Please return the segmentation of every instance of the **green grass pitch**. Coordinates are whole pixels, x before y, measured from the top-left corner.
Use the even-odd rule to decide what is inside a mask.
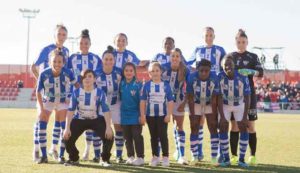
[[[0,173],[44,172],[47,173],[53,172],[57,173],[62,172],[68,172],[72,173],[77,172],[93,173],[98,172],[184,172],[270,172],[300,172],[300,115],[291,115],[259,114],[259,120],[257,121],[258,141],[257,157],[258,165],[245,169],[241,169],[236,166],[232,166],[228,168],[220,168],[212,166],[209,162],[210,158],[210,153],[209,134],[206,125],[204,135],[204,151],[205,157],[204,161],[201,165],[193,166],[184,166],[176,164],[171,156],[171,166],[168,168],[143,166],[145,167],[135,167],[122,164],[118,165],[113,162],[113,166],[109,168],[103,168],[94,163],[88,162],[81,162],[80,167],[67,167],[58,164],[50,158],[48,164],[37,165],[32,162],[32,151],[33,123],[36,118],[36,110],[32,109],[0,109]],[[145,159],[148,164],[151,157],[151,153],[150,140],[147,126],[145,126],[143,131],[145,143]],[[190,133],[188,116],[185,120],[186,140],[186,156],[190,161],[189,142],[189,133]],[[172,131],[172,123],[169,123],[169,130],[170,156],[174,151],[174,143]],[[48,148],[50,147],[53,122],[52,116],[48,128]],[[82,137],[78,140],[77,145],[80,150],[81,154],[84,148],[84,140]],[[124,147],[124,154],[126,157],[126,150]],[[90,153],[91,159],[94,153]],[[247,153],[250,153],[248,148]]]

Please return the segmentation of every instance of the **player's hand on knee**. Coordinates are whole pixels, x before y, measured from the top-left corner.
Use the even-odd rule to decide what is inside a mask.
[[[229,131],[227,130],[229,125],[228,121],[224,118],[221,118],[220,120],[219,127],[220,125],[220,129],[222,132]]]
[[[144,116],[140,116],[139,119],[139,121],[141,125],[145,125],[146,121],[145,114]]]
[[[178,112],[184,112],[184,110],[185,104],[180,104],[177,109]]]
[[[71,131],[69,129],[65,129],[63,135],[64,140],[68,140],[69,139],[71,135]]]
[[[166,115],[168,116],[165,116],[164,121],[165,123],[169,123],[170,121],[170,115]]]
[[[111,127],[106,127],[105,136],[106,139],[112,140],[113,138],[113,132]]]

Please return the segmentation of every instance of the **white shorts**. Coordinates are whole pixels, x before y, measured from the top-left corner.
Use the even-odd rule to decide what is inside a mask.
[[[45,101],[47,102],[43,102],[43,105],[44,109],[50,112],[52,112],[54,110],[60,111],[63,110],[67,110],[69,105],[65,103],[53,102]],[[40,109],[39,105],[37,104],[38,109]]]
[[[202,106],[201,104],[197,104],[195,103],[194,105],[195,115],[200,115],[211,114],[212,112],[212,108],[210,104],[208,105],[206,105]]]
[[[121,107],[120,103],[116,103],[115,105],[111,105],[110,108],[111,116],[113,125],[114,124],[121,124],[121,116],[120,107],[121,109],[120,105]]]
[[[184,116],[185,115],[185,111],[181,112],[178,112],[177,110],[180,105],[182,102],[178,101],[179,102],[174,102],[173,107],[173,115],[176,116]]]
[[[225,105],[224,103],[223,107],[224,115],[226,120],[229,122],[231,121],[231,114],[233,113],[235,121],[241,121],[243,119],[244,109],[244,104],[244,103],[237,106],[233,106]]]

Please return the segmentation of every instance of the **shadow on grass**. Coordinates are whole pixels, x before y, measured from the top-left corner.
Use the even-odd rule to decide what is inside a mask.
[[[216,167],[208,163],[204,162],[199,165],[192,166],[190,165],[180,165],[173,163],[172,162],[170,167],[165,167],[159,166],[155,167],[151,167],[147,165],[139,167],[123,164],[118,164],[112,163],[112,167],[105,168],[100,166],[96,164],[91,164],[86,162],[84,163],[79,165],[79,167],[84,168],[89,168],[98,169],[104,171],[106,170],[122,172],[127,172],[131,173],[140,172],[146,173],[163,172],[161,173],[167,172],[182,173],[180,172],[189,173],[196,173],[203,172],[203,173],[207,172],[211,173],[212,172],[216,173],[227,172],[249,172],[260,173],[264,172],[281,173],[299,173],[300,171],[300,167],[286,166],[277,165],[261,164],[244,169],[237,166],[232,166],[224,168],[220,167]]]

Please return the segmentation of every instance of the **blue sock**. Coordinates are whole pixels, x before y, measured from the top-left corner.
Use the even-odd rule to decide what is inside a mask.
[[[222,150],[222,153],[224,157],[224,161],[226,162],[230,160],[229,153],[229,144],[228,133],[220,133],[220,146]]]
[[[95,158],[100,158],[101,152],[101,147],[102,141],[100,137],[94,132],[93,135],[93,143]]]
[[[178,131],[178,134],[179,138],[178,136],[179,142],[178,140],[179,145],[180,157],[184,157],[185,155],[185,132],[183,131]]]
[[[211,156],[212,158],[216,158],[218,154],[219,148],[219,135],[217,134],[212,134],[210,135],[211,147]]]
[[[59,157],[62,158],[60,157],[64,157],[65,148],[65,144],[63,138],[63,133],[65,129],[66,122],[64,121],[62,122],[60,122],[61,128],[61,132],[62,130],[61,134],[61,138],[60,151]]]
[[[198,157],[198,148],[199,142],[198,135],[190,134],[190,147],[193,157]]]
[[[38,130],[39,143],[42,154],[42,157],[47,157],[47,149],[46,151],[47,143],[47,122],[43,121],[39,121],[39,132]]]
[[[90,145],[92,141],[93,135],[93,131],[91,130],[86,130],[85,133],[86,141],[87,145]]]
[[[34,143],[34,151],[37,152],[39,151],[39,147],[38,134],[39,124],[37,121],[34,125],[34,137],[33,135]]]
[[[202,152],[203,142],[203,126],[200,126],[199,130],[198,139],[199,140],[198,147],[198,157],[204,156],[203,155],[203,150]]]
[[[123,148],[124,144],[123,132],[117,131],[115,137],[116,152],[116,156],[118,157],[122,157]]]
[[[61,131],[61,123],[59,121],[55,121],[54,124],[52,135],[52,147],[55,148],[57,147],[55,146],[57,146],[60,139]]]
[[[244,162],[244,160],[248,144],[249,138],[249,133],[247,132],[244,132],[240,133],[239,147],[240,149],[239,157],[239,161]]]
[[[178,154],[179,157],[179,149],[180,151],[179,146],[179,137],[176,125],[174,123],[173,130],[174,140],[175,138],[174,142],[175,140],[176,151]]]

